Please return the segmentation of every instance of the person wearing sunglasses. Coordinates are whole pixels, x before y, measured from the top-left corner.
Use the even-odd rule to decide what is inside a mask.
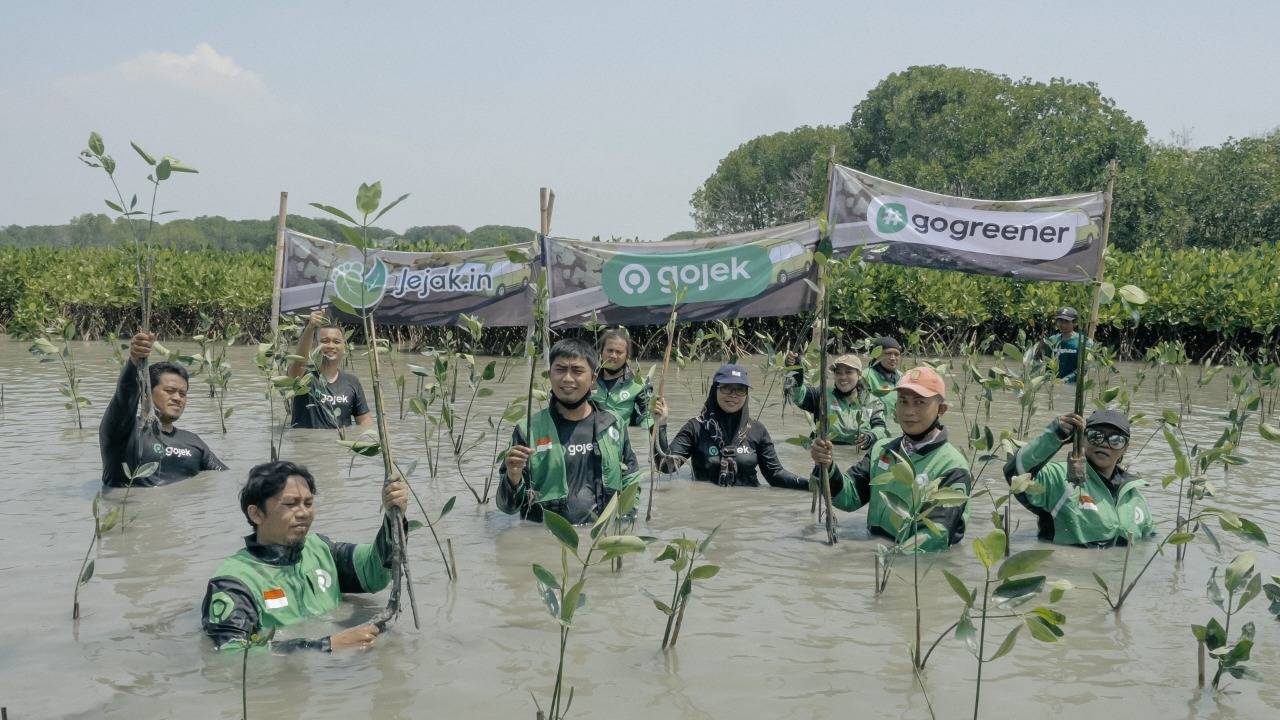
[[[1018,450],[1004,468],[1004,475],[1010,483],[1017,476],[1031,474],[1033,482],[1032,488],[1014,497],[1037,516],[1039,536],[1056,544],[1109,547],[1153,534],[1155,527],[1148,504],[1140,489],[1148,483],[1120,467],[1130,440],[1130,421],[1120,410],[1108,409],[1092,413],[1086,422],[1079,414],[1069,413],[1054,420],[1042,435]],[[1050,461],[1078,428],[1084,426],[1086,442],[1084,452],[1088,465],[1086,482],[1078,486],[1068,482],[1066,463]]]
[[[717,371],[700,415],[687,421],[672,441],[668,443],[666,427],[668,416],[665,400],[659,397],[654,404],[653,417],[658,429],[658,440],[653,449],[653,459],[660,472],[673,473],[686,462],[691,462],[693,479],[725,486],[759,486],[758,469],[770,485],[790,489],[808,490],[809,481],[783,468],[768,430],[757,420],[752,419],[748,408],[749,378],[746,369],[727,363]]]

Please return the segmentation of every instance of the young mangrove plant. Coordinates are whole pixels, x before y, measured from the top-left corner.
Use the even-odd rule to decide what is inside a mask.
[[[100,490],[94,497],[91,506],[94,529],[90,544],[82,561],[77,577],[77,581],[73,594],[73,621],[80,618],[79,588],[88,583],[94,575],[96,561],[94,552],[100,545],[102,537],[119,523],[122,524],[123,514],[123,505],[110,509],[105,516],[101,514],[102,494]],[[130,479],[148,476],[158,470],[158,463],[153,462],[138,468],[136,472],[125,468],[126,474]]]
[[[633,535],[604,535],[609,522],[616,514],[627,515],[634,511],[639,487],[637,482],[614,494],[591,528],[588,542],[584,543],[575,527],[560,515],[548,510],[544,512],[544,526],[560,544],[561,574],[559,578],[541,565],[533,563],[532,570],[542,601],[551,617],[559,624],[559,643],[557,667],[551,700],[545,713],[534,697],[538,719],[561,720],[568,714],[573,698],[573,688],[564,694],[564,673],[565,653],[576,612],[586,605],[587,599],[584,589],[589,568],[602,563],[612,563],[614,558],[645,550],[645,540]],[[570,557],[576,564],[571,568]]]
[[[709,579],[717,575],[721,567],[708,563],[696,565],[697,561],[702,557],[719,527],[715,526],[702,541],[691,540],[682,535],[679,539],[671,540],[654,562],[670,561],[670,568],[675,575],[670,602],[665,602],[646,590],[645,594],[651,599],[655,607],[667,617],[661,648],[665,650],[674,647],[678,639],[684,616],[693,588],[693,581]]]
[[[922,614],[920,600],[920,573],[921,544],[939,535],[946,536],[947,531],[929,516],[937,509],[963,506],[970,499],[962,489],[941,486],[942,477],[929,481],[924,474],[917,474],[909,458],[895,452],[890,474],[879,476],[871,487],[891,511],[890,522],[896,532],[895,545],[887,547],[881,544],[876,555],[877,594],[884,592],[894,555],[910,554],[912,561],[912,582],[915,613],[915,640],[912,651],[913,664],[916,669],[923,667],[921,643],[922,631]]]
[[[63,407],[74,412],[78,430],[83,428],[81,408],[92,405],[91,401],[80,392],[80,379],[71,348],[71,342],[77,330],[74,321],[63,318],[57,318],[46,324],[42,324],[32,332],[19,333],[31,339],[32,343],[29,350],[41,363],[58,361],[61,365],[66,381],[59,386],[59,391],[66,400]]]
[[[226,421],[231,415],[235,407],[226,407],[226,397],[230,380],[232,376],[232,370],[226,358],[228,350],[234,343],[240,329],[238,325],[233,323],[220,333],[207,315],[201,312],[201,321],[198,333],[191,338],[200,346],[200,353],[195,357],[199,365],[195,374],[203,376],[209,389],[209,397],[217,400],[219,417],[222,433],[227,433]]]
[[[140,328],[143,333],[151,333],[151,272],[153,263],[150,238],[156,224],[156,218],[177,211],[169,210],[157,210],[158,191],[161,183],[169,180],[173,173],[197,173],[197,170],[169,156],[164,156],[158,161],[135,142],[129,143],[135,152],[151,168],[146,180],[153,186],[149,209],[139,209],[136,192],[127,203],[116,177],[117,162],[107,153],[102,135],[91,131],[86,148],[79,153],[79,159],[88,167],[101,169],[107,176],[115,192],[115,200],[105,199],[105,205],[123,219],[134,240],[134,255],[137,285],[139,289]],[[141,402],[142,417],[150,423],[152,409],[149,393],[142,393]],[[148,387],[146,361],[138,364],[139,382],[140,387]],[[142,216],[146,216],[145,225],[139,222]]]
[[[1250,551],[1239,555],[1223,569],[1221,585],[1218,579],[1218,567],[1214,566],[1206,586],[1207,597],[1226,615],[1224,624],[1213,617],[1204,625],[1192,625],[1191,629],[1198,645],[1198,687],[1205,687],[1205,652],[1217,662],[1217,669],[1211,681],[1212,688],[1218,691],[1224,673],[1238,679],[1263,680],[1262,676],[1244,663],[1249,662],[1254,645],[1255,627],[1252,621],[1243,625],[1236,642],[1229,642],[1232,619],[1263,591],[1262,576],[1256,572],[1256,556]]]
[[[254,364],[265,380],[264,396],[268,405],[268,435],[272,462],[280,459],[280,442],[289,423],[293,393],[298,389],[306,390],[306,385],[297,383],[310,375],[305,375],[297,379],[287,376],[287,368],[291,358],[292,338],[301,332],[302,327],[299,319],[294,316],[282,316],[270,343],[260,343],[254,358]],[[277,416],[276,401],[277,395],[283,398],[281,411]]]
[[[377,244],[369,235],[370,226],[406,198],[406,194],[383,206],[381,182],[361,184],[356,194],[355,203],[362,220],[358,221],[345,212],[333,206],[315,203],[311,205],[348,223],[339,227],[344,237],[360,254],[360,260],[344,262],[335,269],[332,305],[345,314],[359,318],[370,350],[368,354],[374,402],[375,424],[378,448],[383,461],[383,487],[401,478],[394,461],[383,395],[379,356],[384,349],[376,334],[375,310],[385,294],[388,276],[387,266],[379,256],[373,253]],[[397,508],[389,508],[383,521],[392,529],[392,584],[387,606],[374,623],[382,628],[400,613],[400,591],[407,590],[415,628],[420,627],[410,572],[405,550],[407,538],[404,531],[402,514]]]
[[[957,576],[944,571],[947,582],[964,605],[960,618],[953,627],[955,635],[977,660],[977,671],[974,686],[974,720],[979,717],[984,666],[1012,651],[1024,626],[1035,640],[1046,643],[1056,642],[1065,634],[1061,626],[1067,621],[1064,614],[1043,606],[1024,612],[1018,609],[1034,600],[1049,586],[1051,603],[1056,603],[1070,585],[1056,581],[1050,584],[1044,575],[1032,575],[1054,551],[1047,549],[1028,550],[1016,553],[1000,561],[1005,554],[1006,538],[1002,530],[995,530],[973,541],[973,552],[983,566],[984,574],[981,590],[970,588]],[[994,653],[988,654],[986,642],[989,621],[1011,619],[1018,622],[1006,635]]]
[[[1165,476],[1161,483],[1167,488],[1174,480],[1178,481],[1177,530],[1183,529],[1190,521],[1184,518],[1184,499],[1186,516],[1194,515],[1196,503],[1215,495],[1215,487],[1208,481],[1208,472],[1216,465],[1220,465],[1225,473],[1229,465],[1245,463],[1244,458],[1234,453],[1239,437],[1240,426],[1232,425],[1223,432],[1212,447],[1205,449],[1188,441],[1183,431],[1182,419],[1167,409],[1162,418],[1164,437],[1172,452],[1175,460],[1173,473]],[[1186,550],[1185,544],[1178,544],[1175,554],[1178,563],[1184,561]],[[1251,524],[1246,518],[1242,521]]]
[[[450,444],[458,475],[479,505],[487,504],[491,487],[490,481],[485,482],[483,496],[467,479],[462,460],[484,441],[485,435],[483,431],[475,441],[467,446],[467,432],[476,400],[493,396],[494,390],[484,385],[496,378],[496,361],[491,361],[479,368],[475,354],[483,336],[483,325],[478,317],[462,314],[459,323],[466,331],[468,339],[468,352],[455,354],[455,358],[467,361],[469,369],[466,382],[471,392],[460,422],[450,403],[442,403],[441,416],[450,438]]]

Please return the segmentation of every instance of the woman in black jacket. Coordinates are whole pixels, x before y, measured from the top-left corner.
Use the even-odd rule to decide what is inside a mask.
[[[664,399],[660,398],[654,404],[653,417],[658,427],[658,441],[654,446],[653,460],[661,472],[674,472],[687,461],[691,461],[693,479],[725,486],[759,486],[757,467],[771,486],[807,491],[809,481],[785,469],[779,460],[772,440],[766,428],[757,421],[753,421],[748,410],[749,381],[746,369],[728,363],[718,370],[701,413],[685,423],[673,441],[667,443],[667,410]]]

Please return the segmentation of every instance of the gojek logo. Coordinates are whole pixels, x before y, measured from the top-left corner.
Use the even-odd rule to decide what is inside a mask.
[[[334,267],[333,272],[334,293],[337,298],[357,310],[375,307],[384,296],[388,272],[385,264],[379,257],[375,257],[367,270],[361,261],[356,260],[344,262]]]
[[[764,248],[746,245],[687,253],[617,253],[605,263],[602,272],[602,286],[608,301],[626,307],[638,307],[670,304],[674,291],[679,288],[685,291],[684,302],[708,302],[749,298],[760,294],[770,283],[772,262]]]

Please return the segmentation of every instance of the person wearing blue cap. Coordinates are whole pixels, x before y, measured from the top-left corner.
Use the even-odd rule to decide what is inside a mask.
[[[653,410],[653,418],[658,427],[658,440],[653,449],[653,459],[661,472],[674,472],[686,462],[691,462],[693,479],[725,486],[759,486],[757,468],[771,486],[807,491],[809,481],[783,468],[768,430],[757,420],[753,420],[748,409],[749,379],[747,371],[738,365],[725,364],[716,373],[700,415],[687,421],[671,442],[667,440],[667,407],[663,398],[657,398]]]
[[[1042,435],[1021,448],[1004,467],[1005,479],[1011,483],[1016,476],[1031,474],[1034,485],[1014,497],[1037,516],[1039,536],[1056,544],[1107,547],[1150,535],[1156,530],[1148,504],[1140,489],[1146,482],[1120,467],[1130,439],[1130,422],[1123,412],[1113,409],[1092,412],[1087,422],[1078,414],[1070,413],[1053,420]],[[1049,462],[1081,425],[1085,427],[1087,474],[1084,484],[1077,486],[1068,481],[1067,466],[1062,462]]]

